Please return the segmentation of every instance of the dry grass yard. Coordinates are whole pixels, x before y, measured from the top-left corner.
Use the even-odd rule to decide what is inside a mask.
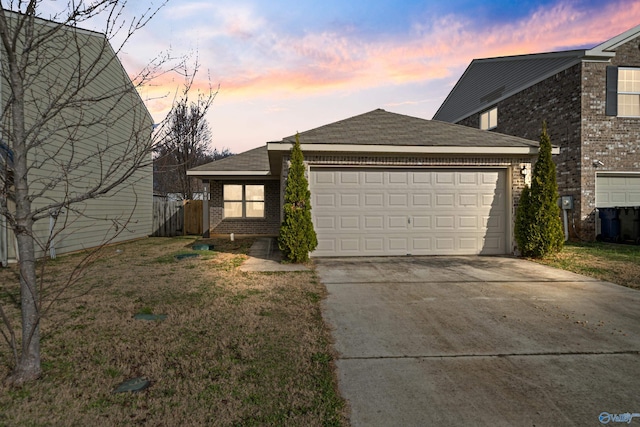
[[[544,264],[581,274],[636,289],[640,289],[640,246],[636,245],[615,244],[602,242],[584,243],[568,242],[561,253],[537,261]]]
[[[42,379],[21,389],[9,389],[0,384],[0,425],[23,426],[151,425],[156,426],[220,425],[225,426],[279,425],[316,426],[346,425],[344,403],[337,393],[329,331],[322,321],[319,305],[326,292],[312,272],[286,273],[242,273],[237,268],[245,258],[251,240],[213,241],[216,251],[198,251],[199,257],[177,260],[175,254],[190,253],[194,238],[150,238],[144,240],[105,248],[98,260],[71,291],[66,293],[42,323]],[[15,302],[18,297],[16,270],[14,266],[0,270],[0,300],[15,320],[20,315]],[[71,255],[48,262],[48,279],[53,286],[68,276],[81,255]],[[150,387],[140,392],[112,393],[120,382],[141,376],[151,381]],[[0,344],[0,377],[8,375],[12,360],[8,345]],[[136,320],[134,314],[166,314],[166,320]]]

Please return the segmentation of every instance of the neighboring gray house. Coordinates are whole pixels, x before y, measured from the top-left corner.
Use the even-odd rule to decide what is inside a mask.
[[[508,254],[514,251],[513,227],[514,201],[518,198],[538,149],[537,142],[500,134],[492,134],[462,126],[401,115],[379,109],[304,132],[299,136],[307,167],[312,201],[312,216],[319,244],[311,256],[417,255],[472,254]],[[187,174],[203,180],[206,192],[210,192],[209,206],[204,208],[203,229],[211,235],[238,234],[277,235],[281,219],[289,156],[295,137],[291,136],[246,152],[191,169]]]
[[[111,192],[98,198],[86,200],[60,212],[56,220],[45,210],[33,227],[38,256],[42,256],[50,235],[55,233],[54,246],[57,254],[95,247],[107,242],[112,243],[151,235],[153,198],[151,157],[149,149],[153,121],[131,81],[104,34],[68,27],[57,28],[56,23],[35,18],[35,33],[47,40],[46,48],[38,48],[37,59],[32,57],[27,73],[29,84],[25,89],[27,100],[25,111],[27,126],[31,131],[28,142],[33,146],[28,158],[30,190],[33,210],[76,198],[97,186],[117,185]],[[5,77],[8,73],[4,48],[0,45],[0,66],[3,70],[0,85],[0,109],[3,113],[1,133],[3,143],[0,148],[0,202],[8,204],[9,212],[15,212],[15,206],[8,195],[12,192],[12,151],[10,110],[7,106],[11,101],[10,87]],[[0,215],[0,263],[4,265],[17,258],[15,238],[4,216]],[[137,156],[147,156],[149,161],[124,182],[120,182],[121,174],[115,171],[114,165],[120,163],[124,169],[131,166],[131,159]],[[23,16],[6,11],[11,26],[15,27]],[[66,100],[64,109],[56,111],[59,100]],[[50,110],[56,110],[55,116],[46,116]]]
[[[434,119],[534,140],[539,138],[542,122],[546,120],[552,144],[560,146],[560,155],[555,157],[560,196],[573,196],[573,208],[570,212],[573,237],[593,240],[598,232],[598,208],[640,205],[640,25],[591,49],[482,59],[473,60],[435,115]]]

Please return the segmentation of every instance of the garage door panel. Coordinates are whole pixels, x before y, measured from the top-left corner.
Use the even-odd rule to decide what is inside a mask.
[[[340,216],[340,230],[343,231],[350,231],[354,230],[356,231],[360,230],[360,221],[358,216]]]
[[[388,197],[388,206],[391,207],[408,207],[408,198],[409,200],[408,194],[389,194]]]
[[[359,182],[359,173],[357,172],[341,172],[343,173],[339,173],[340,181],[338,181],[342,184],[358,184]]]
[[[503,206],[499,203],[501,202],[500,197],[497,201],[496,199],[495,201],[496,197],[494,194],[482,194],[482,207],[490,207],[495,204],[499,206]]]
[[[438,251],[449,251],[453,250],[455,246],[454,243],[454,239],[451,237],[436,237],[435,240],[435,250]]]
[[[364,204],[366,207],[375,208],[380,208],[384,207],[384,195],[380,193],[374,194],[369,193],[371,194],[365,194],[364,199],[365,200]]]
[[[427,230],[431,229],[431,216],[413,216],[412,219],[412,223],[413,227],[411,227],[415,230]]]
[[[413,238],[412,241],[412,249],[413,249],[412,253],[421,253],[425,251],[431,251],[432,249],[432,238],[421,237],[419,238]]]
[[[475,236],[473,237],[460,237],[458,241],[459,241],[459,249],[464,250],[474,251],[475,252],[477,250],[478,242],[477,238]]]
[[[364,173],[364,178],[365,176],[364,182],[367,184],[383,184],[384,174],[381,172],[373,172],[369,171],[371,172]]]
[[[479,218],[476,216],[459,216],[458,219],[458,229],[465,230],[465,229],[470,230],[477,230],[479,226],[478,221],[479,223]]]
[[[474,185],[474,186],[478,184],[478,174],[474,172],[469,172],[465,173],[459,173],[458,176],[458,183],[462,185]]]
[[[436,208],[448,207],[454,207],[454,204],[455,198],[454,194],[436,194]]]
[[[484,216],[482,219],[483,228],[487,230],[487,232],[494,232],[501,233],[505,231],[506,226],[505,219],[502,215],[496,214],[491,216]]]
[[[408,223],[409,221],[407,216],[395,216],[389,215],[387,218],[388,228],[391,229],[396,230],[400,229],[405,230],[407,229],[409,224]]]
[[[505,253],[506,208],[504,204],[504,192],[506,188],[506,175],[504,171],[478,170],[459,171],[435,169],[414,170],[390,169],[334,169],[312,168],[310,181],[314,204],[312,214],[318,237],[319,245],[313,256],[406,255]],[[485,181],[495,182],[486,186]]]
[[[312,184],[335,184],[335,180],[336,172],[331,171],[327,171],[317,170],[313,175]]]
[[[389,250],[393,252],[396,251],[400,251],[406,253],[407,253],[408,249],[408,238],[406,237],[402,238],[398,237],[388,238],[389,246]]]
[[[435,217],[435,229],[439,231],[444,229],[449,230],[453,230],[455,226],[455,220],[454,216],[443,216],[439,215]]]
[[[640,174],[629,173],[622,173],[615,175],[598,175],[596,178],[596,207],[600,208],[613,207],[628,207],[640,205]]]
[[[478,198],[479,200],[479,195],[477,194],[459,194],[458,197],[458,206],[461,207],[479,207]]]
[[[372,252],[376,253],[384,251],[384,239],[380,237],[381,238],[369,238],[365,237],[364,239],[363,237],[364,243],[364,248],[366,252]]]
[[[364,222],[366,231],[367,230],[376,231],[383,230],[384,228],[384,217],[382,216],[364,216]]]
[[[405,186],[408,182],[408,174],[405,172],[389,172],[388,175],[388,180],[389,184],[405,184]]]
[[[413,194],[412,197],[412,207],[417,207],[423,209],[431,207],[431,195],[429,194]]]
[[[315,227],[316,231],[336,231],[335,221],[335,217],[331,216],[317,216],[316,218]]]
[[[430,184],[431,182],[431,176],[432,176],[430,172],[411,172],[412,179],[412,183],[415,184]]]
[[[497,235],[491,236],[489,235],[483,238],[483,248],[488,254],[493,254],[493,250],[497,250],[501,249],[502,243],[502,239],[503,239],[501,235]],[[483,254],[482,250],[480,253]]]
[[[360,238],[356,237],[345,237],[340,239],[339,240],[340,250],[345,253],[354,253],[356,254],[360,252]]]
[[[340,197],[340,206],[343,207],[359,207],[360,205],[360,195],[358,194],[341,194]]]
[[[455,174],[452,172],[439,172],[434,176],[436,177],[435,182],[435,183],[439,185],[446,184],[453,185],[455,182]]]

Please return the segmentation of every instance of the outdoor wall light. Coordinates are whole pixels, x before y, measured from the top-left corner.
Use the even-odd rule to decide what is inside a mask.
[[[604,166],[604,163],[602,161],[598,160],[594,160],[593,162],[593,166],[597,168],[598,167]]]
[[[523,166],[521,169],[521,175],[525,177],[529,174],[529,170],[527,166]]]

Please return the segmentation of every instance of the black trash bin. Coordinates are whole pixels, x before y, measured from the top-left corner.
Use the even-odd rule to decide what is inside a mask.
[[[599,217],[601,221],[601,233],[598,239],[610,242],[616,242],[620,241],[620,231],[619,208],[599,208]]]
[[[623,241],[629,243],[640,244],[640,206],[636,206],[632,207],[622,207],[618,208],[618,216],[620,223],[620,234]]]

